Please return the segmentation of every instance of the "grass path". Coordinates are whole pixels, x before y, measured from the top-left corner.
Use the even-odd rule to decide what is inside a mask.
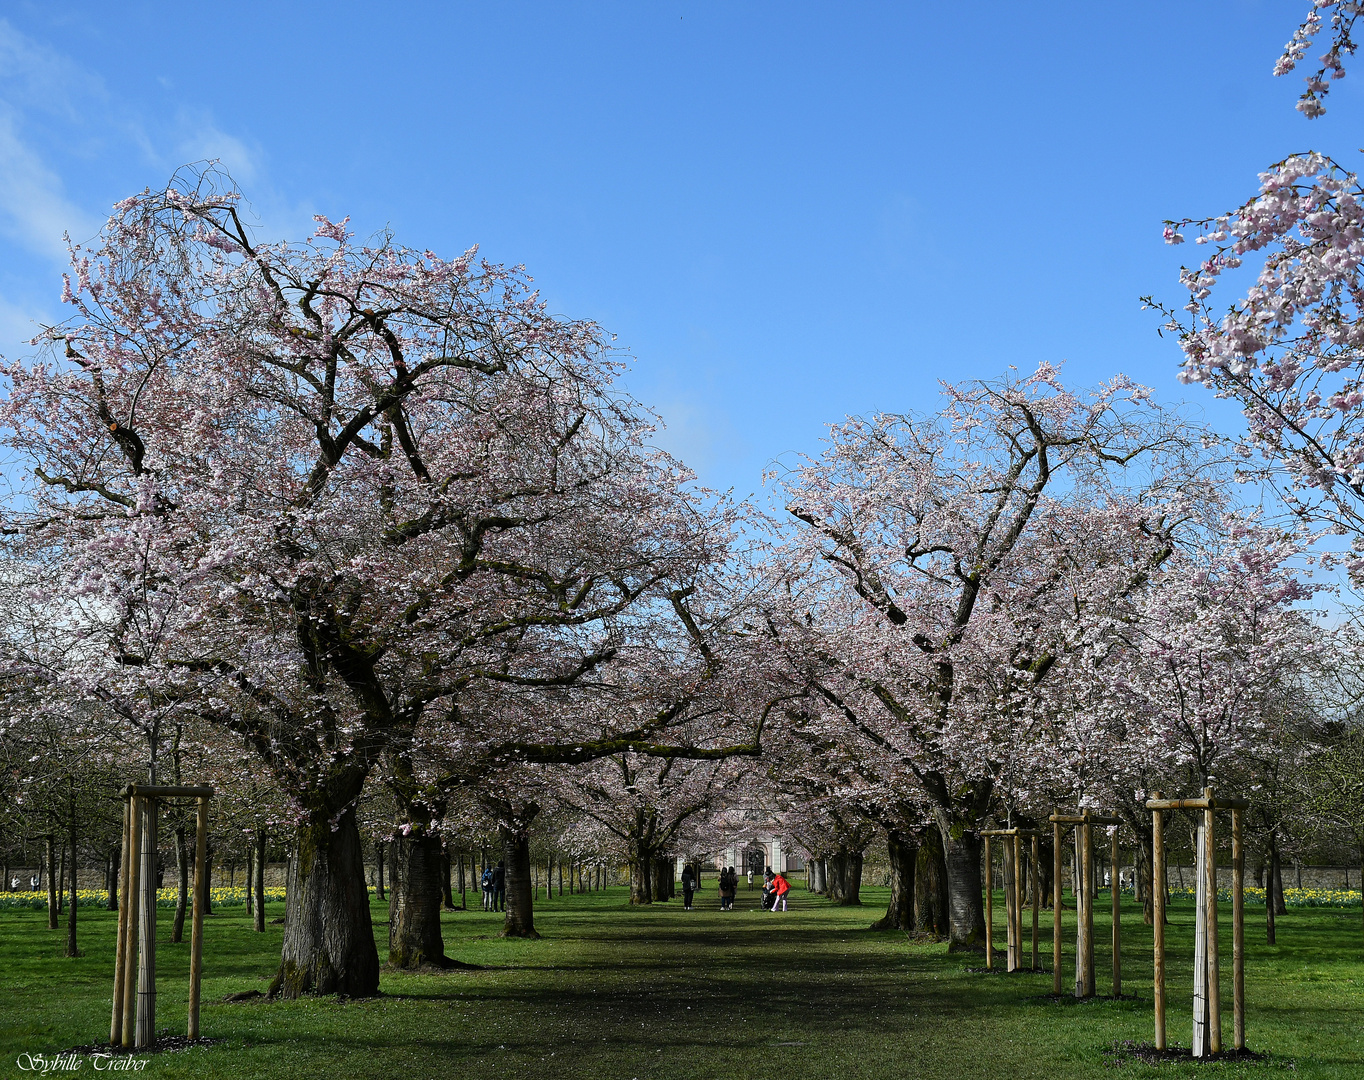
[[[985,975],[964,970],[982,963],[898,934],[867,932],[886,891],[867,889],[862,909],[836,908],[797,889],[789,913],[766,913],[741,889],[737,911],[720,912],[713,889],[688,913],[676,902],[631,910],[623,889],[539,902],[535,920],[545,938],[537,942],[501,940],[498,915],[462,911],[444,917],[448,953],[485,969],[419,977],[386,972],[376,1000],[223,1004],[224,995],[265,986],[279,955],[280,927],[254,935],[241,908],[225,908],[206,924],[203,1033],[226,1041],[206,1049],[152,1057],[142,1075],[241,1078],[533,1077],[537,1080],[793,1077],[813,1080],[1140,1077],[1278,1075],[1292,1058],[1296,1077],[1352,1080],[1364,1077],[1364,974],[1357,911],[1300,910],[1280,920],[1279,946],[1267,948],[1259,926],[1248,927],[1249,1042],[1275,1055],[1268,1065],[1107,1067],[1102,1050],[1119,1039],[1150,1040],[1150,934],[1135,907],[1126,913],[1125,987],[1136,999],[1053,1002],[1050,975]],[[0,914],[0,1076],[27,1076],[15,1064],[20,1053],[51,1053],[107,1034],[114,923],[108,912],[83,912],[82,959],[61,958],[66,931],[47,931],[42,912],[14,911]],[[1172,912],[1171,1033],[1187,1044],[1191,904]],[[183,1034],[187,949],[161,937],[159,1024]],[[1107,991],[1108,953],[1099,951],[1099,989]],[[384,905],[373,905],[377,931],[386,931]]]

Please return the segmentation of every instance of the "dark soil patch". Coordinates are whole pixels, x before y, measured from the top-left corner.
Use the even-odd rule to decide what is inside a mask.
[[[1272,1059],[1271,1055],[1252,1051],[1248,1049],[1232,1049],[1202,1058],[1195,1058],[1188,1047],[1170,1046],[1163,1050],[1156,1048],[1153,1043],[1125,1040],[1114,1043],[1104,1051],[1104,1064],[1111,1067],[1136,1062],[1153,1065],[1171,1063],[1214,1066],[1230,1063],[1255,1063],[1282,1069],[1295,1070],[1295,1063],[1290,1059]]]

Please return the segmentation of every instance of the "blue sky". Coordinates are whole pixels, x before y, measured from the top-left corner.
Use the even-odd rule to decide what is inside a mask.
[[[1195,250],[1160,243],[1161,219],[1223,211],[1252,193],[1257,171],[1293,150],[1319,149],[1349,160],[1364,140],[1364,71],[1337,85],[1327,117],[1309,124],[1293,111],[1301,74],[1271,78],[1272,63],[1308,6],[1306,0],[1209,0],[1200,3],[728,4],[33,3],[7,0],[0,12],[0,353],[22,355],[34,321],[60,317],[61,232],[90,237],[115,199],[165,181],[180,163],[221,157],[271,235],[306,235],[313,212],[351,219],[362,232],[391,225],[401,241],[451,254],[477,243],[492,260],[526,264],[555,312],[599,320],[636,359],[626,383],[670,424],[661,439],[713,486],[751,492],[773,458],[817,449],[827,424],[852,413],[935,409],[938,379],[997,376],[1007,367],[1065,361],[1066,381],[1088,385],[1122,371],[1228,425],[1235,411],[1176,381],[1178,353],[1136,298],[1150,292],[1180,303],[1177,265]]]

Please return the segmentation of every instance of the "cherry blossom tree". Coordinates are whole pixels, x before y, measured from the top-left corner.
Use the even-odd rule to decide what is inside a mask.
[[[245,222],[238,194],[212,173],[191,173],[120,204],[93,251],[75,247],[67,294],[72,320],[45,332],[46,354],[3,367],[9,390],[0,409],[7,445],[32,464],[35,483],[3,524],[29,558],[60,558],[67,594],[87,598],[82,635],[105,658],[92,693],[108,696],[120,677],[146,688],[137,708],[185,708],[240,735],[260,756],[296,808],[288,912],[277,992],[374,993],[378,975],[354,806],[374,766],[480,678],[545,683],[565,676],[549,662],[576,654],[584,672],[613,651],[609,624],[629,608],[683,586],[706,548],[706,522],[685,498],[686,470],[646,446],[651,419],[609,386],[618,366],[596,325],[552,318],[520,272],[479,261],[472,251],[452,260],[399,246],[387,235],[362,244],[340,224],[323,219],[305,244],[259,242]],[[489,761],[528,756],[521,736],[500,750],[484,738]]]
[[[794,585],[779,634],[828,710],[868,743],[901,762],[934,812],[945,851],[954,945],[973,946],[983,937],[979,830],[995,802],[993,754],[1016,741],[1033,714],[1034,697],[1060,659],[1084,644],[1117,599],[1141,587],[1172,550],[1172,533],[1199,495],[1201,462],[1195,434],[1149,402],[1146,391],[1120,378],[1090,396],[1067,392],[1045,364],[1032,377],[944,388],[948,407],[935,419],[884,415],[837,426],[825,455],[798,468],[781,483],[788,510],[800,525],[781,561],[809,571]]]

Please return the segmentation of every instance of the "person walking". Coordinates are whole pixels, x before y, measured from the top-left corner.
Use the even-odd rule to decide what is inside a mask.
[[[692,904],[695,880],[691,865],[685,865],[681,875],[681,881],[683,892],[684,906],[684,910],[692,910]]]
[[[481,878],[481,883],[483,903],[483,911],[489,911],[493,910],[493,872],[491,868],[485,864]]]
[[[777,872],[771,882],[772,891],[771,906],[771,911],[776,912],[779,903],[783,912],[787,910],[787,894],[790,889],[789,883],[781,872]]]
[[[503,861],[499,861],[493,872],[493,893],[494,911],[504,911],[505,901],[505,866]]]

